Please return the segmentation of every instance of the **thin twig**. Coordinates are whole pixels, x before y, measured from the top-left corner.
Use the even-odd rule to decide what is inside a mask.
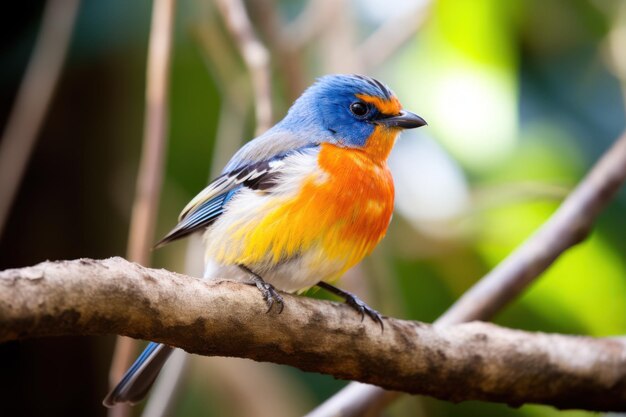
[[[596,218],[616,194],[626,179],[626,131],[604,155],[546,223],[520,247],[468,291],[434,323],[440,327],[476,320],[489,320],[500,310],[518,296],[566,250],[580,242],[588,235]],[[386,391],[379,387],[357,383],[351,383],[315,409],[306,417],[325,417],[339,415],[346,417],[360,416],[372,409],[381,409],[400,395],[396,392]]]
[[[212,8],[203,13],[204,17],[196,29],[195,33],[204,53],[207,68],[219,90],[219,94],[223,99],[220,109],[215,142],[211,164],[210,181],[218,175],[222,168],[244,142],[245,123],[243,121],[251,107],[251,97],[245,86],[246,76],[237,64],[230,49],[225,46],[228,42],[217,28]]]
[[[8,119],[0,146],[0,237],[8,219],[10,211],[40,129],[47,113],[58,82],[67,51],[80,2],[76,0],[48,0],[43,15],[41,29],[10,115]]]
[[[150,252],[154,239],[157,212],[163,177],[168,121],[168,97],[171,48],[173,31],[175,0],[154,0],[147,67],[146,106],[142,152],[131,219],[127,253],[129,259],[144,265],[149,264]],[[136,349],[136,343],[131,339],[120,337],[117,341],[109,376],[111,384],[115,384],[129,365]],[[111,408],[111,414],[117,416],[126,414],[127,406]]]
[[[423,394],[450,401],[481,400],[511,404],[538,403],[563,408],[626,411],[626,338],[598,338],[519,331],[479,322],[442,327],[386,317],[384,333],[373,320],[363,321],[349,305],[284,294],[285,306],[283,313],[265,314],[266,304],[256,288],[243,282],[204,280],[161,270],[146,268],[117,257],[102,261],[87,259],[44,263],[34,266],[0,272],[0,341],[59,335],[84,335],[114,332],[156,341],[204,355],[234,356],[295,366],[305,371],[327,373],[339,378],[357,380],[408,393]]]
[[[385,62],[419,30],[428,17],[432,1],[430,0],[422,0],[412,11],[385,22],[357,48],[355,54],[358,59],[366,68],[371,69]]]
[[[607,37],[607,67],[612,70],[615,75],[621,82],[621,88],[623,103],[626,103],[626,55],[625,51],[626,41],[626,3],[622,2],[617,4],[613,7],[607,8],[607,17],[612,23],[612,27]]]
[[[293,51],[302,49],[324,31],[328,24],[331,24],[335,16],[335,0],[309,0],[300,14],[285,26],[281,36],[284,40],[285,48]]]
[[[272,123],[271,83],[270,62],[268,51],[258,38],[255,33],[243,3],[239,0],[217,0],[216,4],[239,49],[250,75],[255,98],[256,128],[257,135],[268,129]]]
[[[291,47],[290,43],[292,34],[288,34],[282,29],[284,25],[280,12],[280,7],[276,4],[276,0],[256,0],[247,4],[250,9],[249,14],[255,18],[255,23],[263,37],[266,39],[266,45],[270,53],[271,59],[276,65],[277,71],[281,75],[280,80],[284,86],[285,95],[288,102],[291,102],[298,98],[309,82],[306,76],[305,65],[303,61],[303,50]],[[330,0],[315,0],[315,4],[328,2]]]
[[[149,262],[150,249],[154,242],[154,238],[157,210],[162,182],[168,125],[168,101],[170,62],[175,0],[156,0],[154,4],[147,69],[146,106],[142,153],[136,187],[136,195],[133,207],[128,246],[128,255],[131,260],[144,264]]]

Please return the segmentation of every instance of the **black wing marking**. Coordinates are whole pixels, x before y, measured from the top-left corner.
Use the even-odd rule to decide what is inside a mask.
[[[278,164],[276,159],[273,161],[263,161],[245,166],[233,172],[237,182],[250,189],[264,191],[270,191],[277,183],[277,178],[280,174],[278,168],[283,164]]]
[[[186,236],[197,231],[203,230],[217,220],[223,213],[225,204],[243,187],[255,190],[269,191],[277,184],[278,170],[283,164],[279,159],[270,161],[263,161],[244,166],[217,178],[212,183],[193,199],[183,211],[177,225],[155,245],[155,249],[161,247],[168,243]]]

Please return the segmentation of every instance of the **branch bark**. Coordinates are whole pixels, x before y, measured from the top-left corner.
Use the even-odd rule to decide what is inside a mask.
[[[383,334],[375,322],[363,321],[349,306],[285,294],[286,308],[282,314],[264,314],[266,307],[256,287],[232,281],[206,281],[162,270],[144,268],[119,257],[100,261],[87,259],[42,263],[36,266],[0,272],[0,342],[31,337],[114,333],[161,342],[203,355],[235,356],[290,365],[304,370],[331,374],[338,378],[358,380],[393,390],[429,395],[450,401],[479,400],[503,402],[516,406],[528,402],[546,404],[561,408],[581,408],[593,410],[626,410],[626,339],[594,338],[517,331],[479,322],[442,327],[387,318]]]
[[[489,320],[499,311],[518,296],[530,285],[564,252],[584,239],[589,233],[597,217],[617,193],[626,179],[626,132],[623,132],[616,142],[603,156],[547,222],[532,236],[495,268],[478,282],[448,309],[434,324],[438,326],[452,325],[475,320]],[[400,393],[387,391],[376,386],[351,383],[309,413],[306,417],[327,417],[340,414],[345,417],[361,416],[368,410],[382,409],[398,397]]]

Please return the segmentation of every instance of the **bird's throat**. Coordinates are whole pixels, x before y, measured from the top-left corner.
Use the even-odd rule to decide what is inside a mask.
[[[373,161],[378,163],[386,161],[397,139],[400,132],[400,129],[381,126],[376,126],[373,132],[367,140],[365,145],[362,149]]]

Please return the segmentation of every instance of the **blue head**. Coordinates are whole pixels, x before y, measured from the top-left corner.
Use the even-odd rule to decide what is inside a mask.
[[[286,117],[279,124],[280,128],[312,135],[318,141],[335,143],[348,147],[363,147],[377,127],[398,130],[423,126],[426,122],[415,114],[404,111],[395,95],[387,86],[372,78],[359,75],[329,75],[321,78],[304,92],[290,109]]]

